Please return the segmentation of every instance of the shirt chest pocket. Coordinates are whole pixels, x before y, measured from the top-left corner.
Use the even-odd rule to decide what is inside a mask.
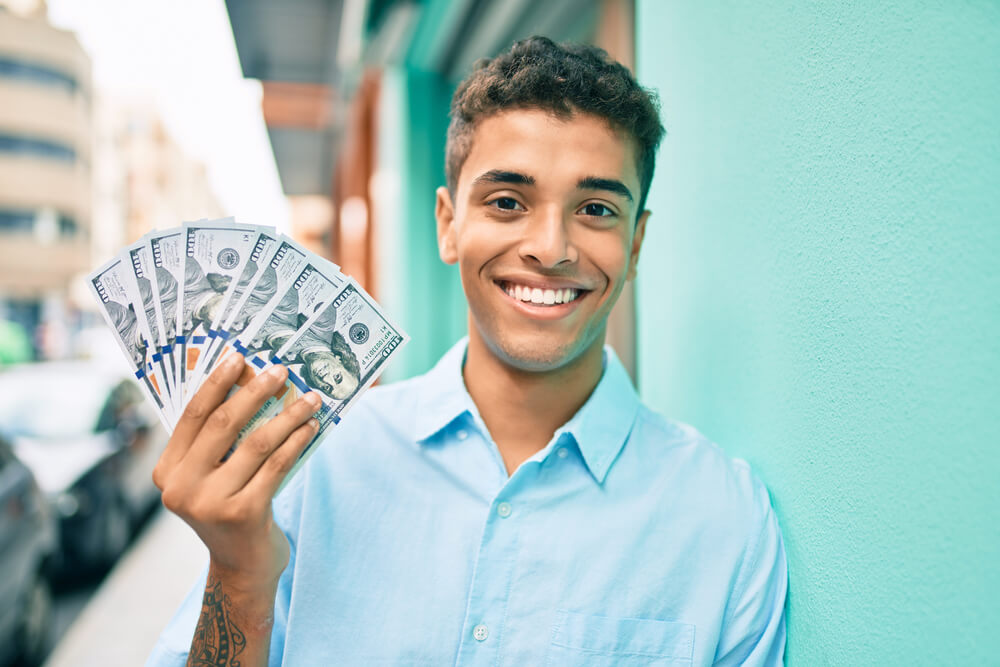
[[[647,619],[623,619],[591,615],[559,610],[556,614],[556,621],[548,656],[548,665],[569,667],[574,665],[639,667],[656,666],[686,666],[692,664],[696,626],[682,623]]]

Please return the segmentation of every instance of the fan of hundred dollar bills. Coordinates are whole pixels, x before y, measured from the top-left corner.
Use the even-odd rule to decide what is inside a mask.
[[[341,273],[338,266],[312,253],[272,228],[238,224],[232,218],[186,223],[181,227],[149,233],[89,276],[89,284],[141,387],[156,407],[167,430],[171,431],[186,405],[219,362],[235,351],[244,355],[247,364],[237,386],[241,386],[273,364],[284,364],[289,370],[285,387],[267,401],[239,436],[234,448],[253,430],[308,391],[316,391],[324,403],[315,416],[319,422],[318,432],[286,479],[290,479],[327,432],[379,376],[387,362],[409,338],[384,313],[379,305],[351,278]]]

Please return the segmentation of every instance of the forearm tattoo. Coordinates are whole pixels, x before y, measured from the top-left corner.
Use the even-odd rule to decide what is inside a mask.
[[[221,582],[210,578],[204,595],[202,611],[195,632],[187,664],[188,667],[240,667],[241,663],[236,659],[242,652],[246,645],[245,635],[231,618],[232,605],[229,597],[223,594]]]

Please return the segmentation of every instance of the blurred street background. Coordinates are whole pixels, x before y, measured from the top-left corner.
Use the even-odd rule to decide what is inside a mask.
[[[161,509],[149,473],[167,437],[137,396],[128,396],[127,369],[86,288],[85,274],[152,229],[176,226],[183,221],[234,215],[239,222],[274,225],[358,279],[410,333],[413,340],[382,381],[404,378],[426,370],[465,331],[465,308],[456,274],[437,259],[433,214],[434,188],[443,183],[444,136],[451,92],[477,58],[496,54],[515,39],[535,34],[600,44],[627,65],[634,61],[634,4],[619,0],[377,2],[366,0],[189,0],[168,4],[114,0],[0,0],[0,437],[8,465],[0,469],[0,494],[18,509],[4,516],[0,573],[9,583],[0,588],[0,645],[10,646],[6,659],[62,665],[138,665],[203,565],[204,549],[182,523]],[[630,368],[634,368],[634,324],[631,292],[615,316],[617,346]],[[70,409],[76,416],[56,429],[45,423]],[[101,417],[113,403],[113,414],[131,414],[128,424]]]
[[[475,62],[530,34],[599,45],[660,93],[667,132],[648,203],[651,215],[635,290],[629,286],[609,321],[609,339],[649,405],[669,416],[694,424],[733,455],[747,459],[768,486],[785,535],[790,571],[788,665],[993,664],[1000,595],[1000,345],[1000,196],[1000,6],[995,3],[697,3],[621,0],[0,0],[0,664],[139,665],[204,564],[204,549],[184,525],[161,510],[149,473],[167,437],[141,398],[85,287],[84,275],[145,233],[204,217],[275,226],[357,278],[413,338],[382,378],[385,383],[424,372],[466,331],[466,310],[457,272],[439,261],[434,230],[434,189],[444,183],[444,143],[451,92]]]

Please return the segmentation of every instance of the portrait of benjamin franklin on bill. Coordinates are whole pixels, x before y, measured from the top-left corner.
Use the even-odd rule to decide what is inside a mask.
[[[177,282],[169,271],[162,267],[156,267],[156,276],[159,292],[159,296],[164,324],[164,335],[169,345],[173,345],[176,334],[176,307],[178,295]]]
[[[145,277],[136,276],[137,285],[146,315],[148,325],[154,339],[151,343],[155,349],[159,342],[159,328],[156,316],[152,286],[151,282]]]
[[[270,264],[263,271],[255,286],[248,296],[240,311],[235,316],[231,324],[226,330],[229,335],[238,337],[246,329],[250,322],[273,297],[277,291],[278,282],[276,270]]]
[[[107,312],[127,350],[132,362],[137,369],[145,366],[146,344],[140,331],[133,304],[129,304],[127,308],[116,301],[108,301],[105,305]]]
[[[335,400],[346,400],[356,392],[360,383],[360,364],[348,341],[340,333],[335,330],[337,310],[331,303],[284,355],[284,359],[289,365],[302,364],[298,370],[307,385]]]
[[[200,264],[193,258],[187,257],[185,262],[184,291],[184,309],[183,326],[185,335],[190,335],[200,328],[206,333],[222,307],[223,296],[231,280],[229,276],[216,273],[205,274]]]
[[[304,320],[299,313],[298,291],[290,288],[285,293],[247,346],[248,353],[251,354],[262,351],[267,351],[266,356],[270,357],[278,351],[292,336]]]

